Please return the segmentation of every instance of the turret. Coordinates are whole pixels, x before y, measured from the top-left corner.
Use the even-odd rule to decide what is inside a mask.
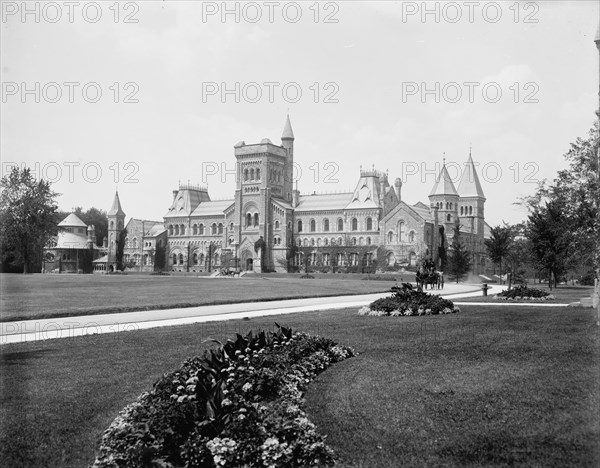
[[[124,220],[126,215],[122,209],[118,193],[116,191],[112,206],[107,215],[108,221],[108,268],[113,271],[117,269],[116,261],[117,245],[121,231],[124,229]]]
[[[281,139],[282,143],[282,147],[286,149],[287,153],[287,158],[285,166],[284,182],[283,187],[284,195],[284,199],[289,202],[291,201],[293,189],[293,174],[294,152],[294,141],[295,139],[290,120],[289,115],[287,115]]]
[[[440,226],[444,226],[447,235],[451,233],[455,222],[456,223],[459,198],[458,193],[447,170],[444,159],[443,166],[437,179],[429,196],[431,209],[438,208],[438,213]]]
[[[458,192],[460,197],[459,202],[458,215],[461,222],[465,229],[475,234],[483,235],[484,229],[484,205],[486,200],[470,151],[468,160],[462,173],[458,188]]]

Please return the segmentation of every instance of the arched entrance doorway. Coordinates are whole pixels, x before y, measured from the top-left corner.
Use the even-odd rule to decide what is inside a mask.
[[[253,271],[253,259],[251,258],[247,258],[246,261],[246,270],[249,271]]]

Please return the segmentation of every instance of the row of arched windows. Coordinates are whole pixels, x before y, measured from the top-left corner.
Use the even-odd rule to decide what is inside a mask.
[[[201,265],[206,262],[207,258],[203,252],[199,254],[195,252],[191,258],[193,265]],[[172,261],[173,265],[183,265],[185,260],[183,253],[177,254],[172,254]],[[218,265],[220,262],[220,254],[215,252],[213,259],[213,265]]]
[[[308,265],[316,265],[320,264],[324,266],[330,266],[333,259],[335,266],[341,266],[345,265],[358,266],[361,260],[359,254],[355,252],[346,254],[341,252],[338,253],[333,256],[329,253],[325,252],[324,253],[312,252],[308,254]],[[367,253],[363,255],[362,260],[365,266],[370,266],[373,261],[373,253]],[[300,252],[296,254],[296,264],[299,265],[304,264],[304,253]]]
[[[394,241],[401,242],[405,242],[414,243],[416,239],[416,235],[415,231],[411,230],[408,234],[408,236],[405,236],[404,223],[400,222],[398,225],[397,231],[395,234],[393,230],[388,231],[387,236],[387,243],[394,243]]]
[[[322,222],[320,231],[325,232],[330,232],[331,230],[330,220],[326,217]],[[351,231],[359,231],[359,222],[357,218],[353,217],[350,221],[350,227]],[[365,221],[365,230],[369,231],[373,230],[373,220],[371,217],[367,217]],[[315,219],[311,219],[308,226],[309,232],[317,232],[317,223]],[[344,222],[342,218],[338,218],[336,222],[337,232],[344,232]],[[303,232],[304,226],[302,220],[298,220],[297,225],[297,232]]]
[[[473,207],[471,206],[461,206],[460,209],[460,214],[463,215],[472,215],[473,213]]]
[[[257,213],[251,214],[253,213],[247,213],[246,216],[246,228],[254,227],[258,227],[259,225],[259,214]]]
[[[185,225],[169,225],[169,236],[185,235]],[[218,235],[223,234],[223,230],[224,228],[223,223],[213,223],[210,227],[210,235]],[[204,224],[194,224],[192,227],[192,235],[205,235],[205,228]],[[233,230],[233,224],[230,225],[231,229]]]
[[[333,246],[344,246],[344,241],[342,237],[336,238],[338,239],[332,238],[330,239],[326,238],[322,239],[320,238],[314,239],[316,238],[311,239],[305,238],[296,240],[299,247],[305,246],[304,247],[312,246],[310,247]],[[353,237],[348,241],[347,245],[371,245],[372,241],[371,237],[365,237],[367,238],[359,237]]]
[[[260,168],[247,168],[245,169],[244,170],[244,181],[255,181],[253,180],[259,181],[261,178],[261,172]]]
[[[460,206],[460,215],[463,216],[469,216],[473,214],[473,207],[471,206]],[[446,202],[445,204],[445,208],[448,209],[452,210],[454,205],[453,206],[453,202]],[[439,209],[443,209],[445,203],[441,202],[437,202],[435,206]],[[447,217],[447,221],[451,221],[451,217],[449,214]]]

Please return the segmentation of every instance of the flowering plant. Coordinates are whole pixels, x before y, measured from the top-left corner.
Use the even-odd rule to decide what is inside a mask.
[[[401,287],[395,286],[391,288],[392,295],[375,301],[368,306],[363,307],[358,311],[359,315],[380,316],[415,316],[430,315],[454,313],[459,312],[459,308],[455,306],[452,302],[437,295],[430,294],[420,290],[415,290],[410,283],[403,283]]]
[[[330,340],[301,333],[292,333],[291,329],[277,326],[276,332],[251,332],[205,353],[202,357],[188,359],[177,371],[165,375],[155,383],[153,390],[140,396],[138,400],[125,408],[106,431],[93,467],[148,466],[179,467],[208,467],[245,466],[262,467],[332,465],[335,456],[302,409],[304,389],[311,380],[330,365],[353,356],[353,351]]]

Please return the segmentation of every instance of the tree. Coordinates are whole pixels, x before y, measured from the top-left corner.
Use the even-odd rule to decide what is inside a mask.
[[[450,248],[450,253],[447,264],[447,268],[450,278],[455,278],[457,283],[463,277],[467,274],[471,267],[470,253],[463,244],[460,238],[460,225],[457,221],[453,229],[453,236]]]
[[[565,273],[572,237],[571,230],[564,227],[568,225],[563,206],[559,200],[549,200],[545,205],[534,210],[528,217],[527,236],[530,241],[533,255],[538,264],[548,275],[549,287],[556,286],[560,277]]]
[[[20,169],[14,166],[10,173],[0,180],[0,223],[1,253],[3,265],[8,259],[11,263],[23,266],[23,273],[30,273],[34,260],[41,259],[41,253],[45,244],[56,231],[55,214],[57,210],[57,205],[55,199],[57,195],[51,188],[50,183],[43,180],[36,181],[29,168]]]
[[[116,250],[116,258],[117,270],[122,271],[125,269],[125,265],[123,262],[125,240],[127,236],[127,228],[120,231],[117,241]]]
[[[499,266],[499,274],[503,274],[502,262],[509,254],[513,241],[513,231],[510,226],[506,225],[504,226],[491,227],[490,238],[484,240],[488,255],[494,264]]]
[[[544,258],[540,267],[547,269],[549,265],[554,265],[560,270],[568,270],[579,276],[589,276],[596,268],[596,276],[600,267],[600,181],[598,163],[598,151],[599,143],[597,120],[585,139],[578,138],[565,155],[569,168],[559,172],[552,184],[542,180],[532,196],[522,198],[516,203],[527,208],[530,214],[537,213],[534,217],[538,243],[544,243],[540,237],[540,230],[549,232],[554,212],[549,212],[546,203],[553,202],[562,210],[563,231],[568,225],[569,243],[561,242],[557,236],[552,242],[548,239],[545,240],[552,243],[554,249],[562,245],[564,252],[555,251],[546,254],[537,246],[533,246],[534,256],[537,260]],[[542,221],[545,215],[550,216],[545,226]]]

